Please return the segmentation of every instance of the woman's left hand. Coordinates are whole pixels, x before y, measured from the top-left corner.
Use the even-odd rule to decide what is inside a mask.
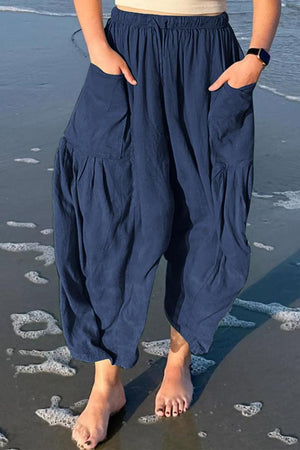
[[[227,81],[230,86],[237,89],[249,84],[256,82],[265,66],[258,60],[257,56],[252,54],[247,54],[243,59],[236,62],[232,64],[218,77],[214,83],[209,86],[208,90],[213,91],[219,88]]]

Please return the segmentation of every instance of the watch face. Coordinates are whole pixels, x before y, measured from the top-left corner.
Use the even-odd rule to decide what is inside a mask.
[[[264,64],[268,64],[270,59],[270,55],[262,48],[261,48],[259,53],[259,57],[266,63]]]

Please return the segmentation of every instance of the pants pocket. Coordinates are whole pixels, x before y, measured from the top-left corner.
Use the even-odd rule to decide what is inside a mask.
[[[256,85],[256,82],[237,88],[231,87],[227,81],[217,90],[211,92],[211,101],[208,116],[209,139],[212,158],[213,162],[224,162],[228,164],[232,164],[237,163],[243,160],[252,160],[253,156],[254,142],[254,123],[253,100],[253,91]]]
[[[131,146],[130,113],[126,80],[123,74],[110,74],[103,71],[97,66],[90,62],[85,80],[68,123],[64,131],[64,135],[73,146],[75,152],[77,151],[84,155],[91,156],[97,156],[115,159],[119,159],[129,155]]]

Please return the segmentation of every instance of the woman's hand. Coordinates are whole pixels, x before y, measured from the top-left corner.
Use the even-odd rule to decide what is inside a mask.
[[[119,53],[114,50],[108,45],[103,45],[99,48],[95,49],[89,51],[90,61],[92,63],[99,67],[102,71],[108,74],[115,75],[123,73],[127,81],[132,84],[137,84],[137,82],[134,78],[126,62]]]
[[[253,83],[257,81],[264,67],[258,59],[256,55],[248,54],[241,60],[236,62],[231,65],[218,77],[214,83],[210,85],[208,89],[211,91],[217,90],[219,88],[227,81],[230,86],[237,89],[243,86]]]

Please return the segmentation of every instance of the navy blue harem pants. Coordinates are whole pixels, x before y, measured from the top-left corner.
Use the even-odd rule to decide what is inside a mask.
[[[243,58],[244,54],[231,26],[226,11],[216,16],[175,16],[121,11],[115,5],[104,28],[109,45],[124,58],[137,81],[137,85],[131,85],[122,74],[108,74],[93,63],[89,63],[85,80],[56,152],[53,179],[54,244],[57,269],[60,281],[60,310],[65,339],[73,358],[88,362],[109,358],[112,363],[128,369],[136,364],[139,355],[138,344],[144,328],[156,270],[161,257],[165,256],[167,263],[164,305],[167,320],[188,341],[192,354],[199,355],[208,352],[219,323],[229,310],[248,277],[250,250],[245,231],[252,190],[254,137],[253,94],[256,82],[235,89],[226,82],[217,91],[211,92],[207,89],[227,67]]]

